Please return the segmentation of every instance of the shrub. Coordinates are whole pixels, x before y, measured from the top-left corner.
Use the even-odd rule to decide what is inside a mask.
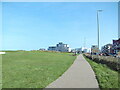
[[[96,62],[97,63],[105,64],[112,69],[118,71],[120,70],[120,58],[118,58],[110,56],[100,56],[87,54],[84,54],[86,57]]]

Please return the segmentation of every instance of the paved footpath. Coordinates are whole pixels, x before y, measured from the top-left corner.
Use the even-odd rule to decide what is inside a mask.
[[[63,75],[56,80],[46,87],[47,88],[99,88],[98,83],[96,79],[95,75],[91,67],[87,61],[86,61],[82,55],[79,55],[71,66]]]

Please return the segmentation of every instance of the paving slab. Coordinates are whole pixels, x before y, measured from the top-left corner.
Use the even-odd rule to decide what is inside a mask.
[[[47,86],[46,88],[99,88],[99,86],[95,76],[95,74],[88,62],[85,60],[82,54],[80,54],[76,59],[69,69],[60,77],[56,80]]]

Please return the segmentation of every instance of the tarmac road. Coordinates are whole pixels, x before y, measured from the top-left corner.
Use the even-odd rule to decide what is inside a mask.
[[[81,53],[76,59],[69,69],[60,77],[56,80],[47,86],[46,88],[99,88],[99,86],[95,76],[94,72],[88,62],[86,61],[82,55]]]

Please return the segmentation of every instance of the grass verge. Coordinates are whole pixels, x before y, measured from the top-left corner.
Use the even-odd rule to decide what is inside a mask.
[[[103,66],[103,64],[99,64],[95,62],[84,56],[85,58],[89,63],[93,69],[96,75],[97,81],[98,79],[99,87],[102,88],[118,88],[119,87],[118,84],[118,72],[113,70],[112,70],[104,64]]]
[[[8,52],[4,55],[2,55],[2,61],[3,61],[2,65],[3,73],[2,71],[3,76],[2,78],[3,84],[3,88],[44,88],[49,84],[55,80],[65,72],[70,66],[74,61],[76,57],[77,56],[73,56],[69,53],[64,53],[50,52],[32,51],[20,51],[16,52]]]
[[[0,55],[0,90],[2,89],[2,55]]]

